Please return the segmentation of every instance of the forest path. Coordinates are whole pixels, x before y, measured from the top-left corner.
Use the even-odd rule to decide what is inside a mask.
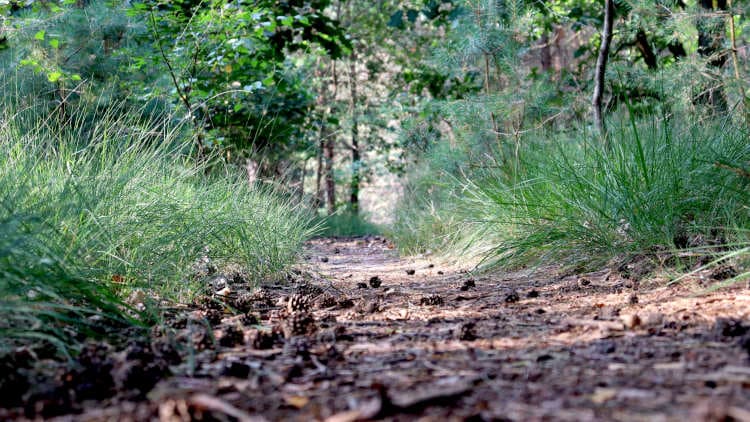
[[[728,415],[742,421],[750,418],[750,336],[741,332],[729,317],[747,322],[750,317],[750,292],[744,286],[696,297],[696,286],[664,287],[664,281],[638,282],[608,270],[583,276],[559,276],[548,271],[474,276],[431,263],[428,259],[400,259],[384,238],[341,239],[322,239],[310,243],[308,260],[330,281],[328,288],[356,303],[353,309],[315,310],[316,321],[330,320],[344,334],[333,344],[340,358],[327,366],[329,380],[308,379],[284,387],[310,401],[301,409],[283,413],[282,419],[324,419],[333,415],[336,421],[370,418],[444,420],[475,418],[482,420],[719,420]],[[622,272],[638,273],[640,262],[634,262]],[[375,276],[383,283],[374,289],[370,280]]]
[[[644,263],[636,261],[618,270],[579,275],[560,275],[549,269],[545,271],[473,275],[428,259],[400,259],[385,238],[372,237],[349,239],[318,239],[308,243],[304,262],[291,280],[265,286],[253,296],[259,304],[245,316],[225,316],[213,328],[213,339],[188,364],[194,369],[160,380],[143,401],[132,405],[118,398],[77,415],[73,420],[105,420],[125,416],[135,420],[184,421],[188,420],[295,421],[419,420],[424,421],[480,420],[657,421],[750,420],[750,291],[742,285],[699,296],[694,293],[707,279],[698,277],[676,287],[665,287],[665,280],[634,281]]]

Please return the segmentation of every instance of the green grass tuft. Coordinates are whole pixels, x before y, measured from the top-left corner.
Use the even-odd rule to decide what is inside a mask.
[[[483,254],[486,265],[517,266],[548,262],[566,263],[580,268],[600,266],[615,257],[658,250],[711,247],[721,244],[742,242],[750,225],[749,178],[745,169],[750,161],[750,144],[746,130],[727,123],[690,124],[680,120],[668,123],[652,120],[614,125],[609,148],[580,132],[541,134],[531,132],[521,139],[517,162],[511,166],[497,165],[503,161],[500,156],[474,168],[432,176],[446,182],[438,202],[407,204],[395,228],[398,242],[405,238],[412,249],[447,249],[446,239],[464,253]],[[448,237],[418,237],[422,233],[429,233],[437,222]]]
[[[13,104],[5,105],[0,120],[0,348],[9,348],[21,342],[45,340],[64,348],[101,331],[102,320],[110,324],[137,324],[140,317],[120,301],[135,287],[144,288],[156,297],[181,302],[189,301],[201,287],[202,281],[193,276],[193,265],[205,252],[218,265],[241,265],[255,280],[276,276],[294,262],[304,240],[312,234],[309,218],[281,196],[251,187],[240,175],[205,176],[203,167],[192,162],[179,128],[172,128],[137,119],[123,109],[83,111],[61,122],[56,116],[39,115],[31,108],[16,112]],[[93,114],[99,116],[93,121],[80,117]]]

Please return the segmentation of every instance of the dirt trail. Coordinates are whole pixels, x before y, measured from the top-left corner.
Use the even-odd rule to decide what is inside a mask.
[[[337,323],[344,324],[354,341],[340,345],[345,360],[338,365],[338,378],[325,388],[310,386],[314,396],[325,398],[315,417],[327,416],[330,409],[342,410],[342,404],[365,415],[380,390],[378,416],[401,420],[423,417],[429,420],[467,419],[490,420],[722,420],[727,416],[750,421],[750,290],[739,287],[699,297],[694,293],[705,288],[687,281],[684,287],[664,287],[664,280],[652,280],[650,285],[635,279],[640,263],[616,270],[566,277],[542,271],[476,277],[444,271],[426,261],[400,261],[386,245],[371,241],[320,241],[313,246],[313,256],[329,258],[320,267],[346,295],[379,305],[373,311],[337,313]],[[357,283],[364,282],[375,275],[384,281],[379,289],[354,289]]]
[[[98,420],[121,418],[174,420],[205,419],[256,421],[267,420],[340,422],[370,419],[439,421],[456,420],[675,420],[750,420],[750,291],[744,285],[701,296],[694,296],[699,278],[677,287],[664,287],[663,281],[643,282],[636,279],[637,266],[584,275],[561,276],[550,271],[473,276],[428,261],[399,259],[383,238],[323,239],[309,243],[304,271],[289,285],[267,286],[262,296],[265,307],[259,306],[245,316],[225,318],[213,328],[218,343],[195,355],[188,371],[184,363],[173,376],[159,382],[142,401],[119,397],[87,407],[82,414],[65,419]]]

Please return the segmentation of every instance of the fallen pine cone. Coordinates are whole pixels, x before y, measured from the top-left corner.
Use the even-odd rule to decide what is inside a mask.
[[[431,295],[422,297],[420,300],[420,305],[433,306],[438,306],[443,304],[444,302],[443,298],[441,296],[434,294],[436,295]]]

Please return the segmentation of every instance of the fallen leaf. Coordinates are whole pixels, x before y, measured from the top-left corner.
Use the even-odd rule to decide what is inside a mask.
[[[743,408],[738,407],[734,406],[730,406],[727,411],[728,416],[729,416],[735,420],[742,422],[750,422],[750,411]]]
[[[637,327],[641,325],[641,318],[636,314],[629,314],[625,315],[622,315],[620,318],[623,323],[627,328],[632,329]]]
[[[667,362],[665,363],[657,363],[653,365],[653,369],[658,370],[682,370],[686,368],[686,364],[683,362]]]
[[[379,396],[374,398],[357,405],[357,408],[352,410],[338,413],[325,419],[325,422],[352,422],[371,419],[378,415],[382,407],[382,401]]]
[[[601,404],[617,396],[617,389],[607,388],[596,388],[593,394],[589,397],[592,402],[596,404]]]
[[[450,377],[445,379],[435,381],[412,389],[408,391],[397,392],[389,391],[388,394],[391,404],[401,409],[406,409],[418,407],[437,402],[444,404],[447,400],[456,399],[472,390],[475,380],[455,377]]]
[[[308,404],[309,400],[307,397],[303,396],[284,396],[284,401],[289,405],[298,409],[300,409],[304,407],[304,406]]]
[[[234,418],[241,422],[265,422],[267,419],[256,416],[252,416],[245,412],[218,398],[204,394],[194,394],[187,403],[197,408],[221,413]]]
[[[351,410],[349,411],[341,412],[333,415],[325,419],[324,422],[353,422],[365,419],[362,415],[361,411],[357,410]]]

